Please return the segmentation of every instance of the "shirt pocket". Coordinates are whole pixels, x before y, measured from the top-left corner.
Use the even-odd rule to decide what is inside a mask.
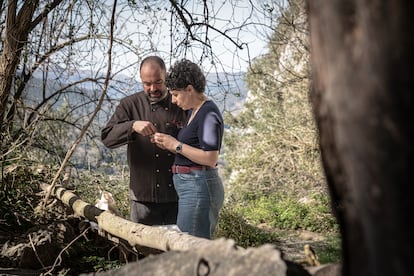
[[[164,132],[176,137],[178,133],[182,127],[183,122],[177,122],[173,120],[174,121],[166,122],[163,124],[164,130]]]

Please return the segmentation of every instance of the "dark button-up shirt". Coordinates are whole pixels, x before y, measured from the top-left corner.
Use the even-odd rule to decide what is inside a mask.
[[[171,103],[171,96],[168,92],[167,98],[158,103],[151,104],[147,96],[143,91],[126,97],[121,100],[114,113],[104,129],[102,129],[101,138],[104,145],[110,148],[115,148],[127,144],[127,157],[130,170],[130,197],[132,200],[148,202],[177,202],[177,195],[173,185],[171,167],[173,163],[175,155],[169,151],[161,149],[151,142],[149,137],[145,137],[133,131],[132,127],[135,120],[139,120],[152,122],[159,132],[166,133],[176,137],[185,119],[185,112],[176,105]]]

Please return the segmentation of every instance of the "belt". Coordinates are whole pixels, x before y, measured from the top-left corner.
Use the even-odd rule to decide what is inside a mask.
[[[198,170],[202,170],[207,167],[203,166],[185,166],[173,165],[172,168],[172,173],[175,174],[187,174],[191,172],[192,171]]]

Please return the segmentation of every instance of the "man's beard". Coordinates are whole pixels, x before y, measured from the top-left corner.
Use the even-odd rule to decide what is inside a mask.
[[[167,91],[163,92],[162,90],[157,90],[153,91],[147,91],[146,93],[150,100],[151,104],[153,104],[157,103],[166,98],[167,94]]]

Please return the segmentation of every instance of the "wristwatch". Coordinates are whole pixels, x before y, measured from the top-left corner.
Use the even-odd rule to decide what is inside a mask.
[[[182,147],[183,143],[180,142],[176,147],[175,151],[177,152],[175,153],[181,153],[182,149]]]

